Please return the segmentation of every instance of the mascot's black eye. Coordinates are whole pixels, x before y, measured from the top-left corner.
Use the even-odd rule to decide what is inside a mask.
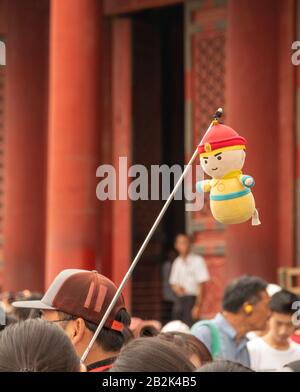
[[[204,161],[206,165],[208,162],[207,160]]]
[[[217,159],[220,160],[223,158],[220,156],[218,156]]]

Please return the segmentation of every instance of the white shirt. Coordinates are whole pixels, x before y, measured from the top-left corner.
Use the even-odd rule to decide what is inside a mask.
[[[206,264],[204,260],[201,256],[190,253],[184,260],[180,255],[174,261],[171,270],[169,281],[170,285],[177,285],[183,287],[187,295],[193,295],[197,296],[199,293],[199,284],[205,282],[209,280],[209,275]]]
[[[257,371],[274,371],[279,370],[285,365],[293,361],[300,360],[300,345],[292,341],[290,343],[290,347],[286,350],[277,350],[268,345],[262,338],[258,337],[248,342],[247,346],[249,351],[251,368]]]
[[[258,337],[259,337],[256,333],[255,331],[251,331],[247,333],[246,336],[249,341],[257,338]]]

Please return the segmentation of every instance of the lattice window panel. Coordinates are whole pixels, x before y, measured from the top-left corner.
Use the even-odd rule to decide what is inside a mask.
[[[225,67],[224,63],[225,57],[225,35],[205,38],[200,34],[196,34],[193,38],[193,62],[194,66],[193,75],[194,88],[193,95],[193,119],[195,142],[196,146],[207,128],[209,119],[218,107],[224,107],[225,101]]]
[[[201,33],[193,35],[192,44],[193,78],[193,139],[195,147],[198,144],[208,126],[208,123],[212,115],[218,107],[224,107],[225,103],[225,67],[224,63],[225,57],[225,35],[213,37],[205,37]],[[205,194],[205,199],[204,206],[202,210],[193,214],[193,219],[198,220],[202,217],[211,217],[209,206],[209,196]]]
[[[226,116],[225,93],[225,87],[226,7],[226,2],[217,0],[187,0],[185,12],[186,48],[186,130],[185,128],[187,161],[199,143],[208,126],[212,116],[218,107],[224,107]],[[207,285],[202,317],[211,317],[219,310],[220,302],[225,282],[225,254],[226,250],[224,226],[215,221],[211,214],[209,204],[209,197],[206,193],[203,208],[199,211],[187,213],[186,226],[187,231],[192,235],[194,252],[204,255],[212,278]]]

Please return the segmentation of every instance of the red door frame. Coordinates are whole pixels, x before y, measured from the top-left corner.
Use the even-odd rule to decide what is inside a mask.
[[[165,6],[178,4],[182,4],[185,0],[104,0],[104,5],[103,9],[104,15],[109,16],[139,11],[145,9],[151,8],[155,8]]]

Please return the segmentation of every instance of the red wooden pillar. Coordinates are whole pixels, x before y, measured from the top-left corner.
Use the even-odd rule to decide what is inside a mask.
[[[295,66],[296,78],[295,82],[296,98],[296,111],[295,115],[296,127],[296,211],[295,228],[296,256],[296,264],[299,268],[300,264],[300,64]],[[300,34],[300,1],[297,0],[295,5],[296,7],[296,25],[297,27],[295,32],[296,34],[296,39],[293,41],[299,40]]]
[[[112,111],[112,24],[110,18],[103,19],[103,29],[102,52],[106,54],[103,59],[102,68],[102,94],[103,104],[102,108],[104,114],[102,123],[100,160],[99,165],[103,165],[112,164]],[[112,277],[112,208],[114,201],[110,200],[100,201],[101,227],[100,235],[103,246],[101,246],[99,260],[96,267],[103,274],[108,277]],[[100,268],[97,267],[99,263]]]
[[[101,106],[100,84],[101,66],[100,62],[101,46],[101,3],[97,0],[52,0],[51,4],[50,39],[50,87],[48,185],[46,275],[48,285],[57,273],[66,268],[76,268],[93,269],[97,263],[101,245],[100,231],[101,221],[99,211],[99,202],[96,197],[96,188],[97,184],[96,169],[100,162]]]
[[[124,18],[116,18],[113,22],[112,30],[113,44],[112,95],[112,123],[113,145],[113,162],[117,175],[117,190],[120,189],[118,185],[121,181],[124,186],[125,194],[121,189],[121,192],[117,192],[117,200],[112,203],[112,278],[116,285],[120,283],[127,271],[131,261],[132,256],[131,251],[132,232],[131,221],[131,202],[126,194],[126,184],[128,184],[127,170],[124,166],[125,171],[124,174],[119,172],[119,157],[127,158],[127,166],[131,166],[132,153],[131,139],[132,129],[132,117],[131,74],[132,70],[131,61],[132,52],[131,43],[131,20]],[[130,281],[126,287],[123,294],[128,308],[130,305]]]
[[[286,219],[281,212],[280,199],[281,186],[280,182],[282,166],[280,149],[283,147],[284,158],[289,162],[293,159],[291,152],[290,133],[292,131],[289,122],[284,130],[279,120],[278,81],[278,3],[272,0],[257,1],[245,0],[236,1],[230,0],[228,11],[228,35],[227,78],[226,82],[227,90],[227,123],[241,133],[248,141],[247,157],[244,172],[251,175],[255,178],[256,184],[253,190],[262,223],[260,227],[252,227],[250,222],[236,226],[229,226],[226,232],[227,242],[227,264],[228,278],[245,273],[259,275],[274,282],[278,263],[278,235],[283,232],[279,226],[287,227],[286,235],[290,235],[290,207],[288,206]],[[278,131],[287,133],[285,147],[279,145]]]
[[[4,137],[4,237],[4,288],[8,290],[33,289],[42,291],[44,284],[45,218],[46,150],[47,74],[48,32],[48,2],[31,0],[25,1],[17,0],[15,1],[5,1],[3,5],[3,19],[6,23],[5,34],[7,53],[7,61],[5,78]]]
[[[278,27],[278,60],[279,64],[278,91],[278,115],[279,135],[278,157],[279,161],[278,176],[278,183],[280,184],[278,188],[278,227],[279,231],[278,236],[278,267],[284,266],[289,267],[295,266],[296,262],[295,242],[295,234],[296,230],[295,225],[296,205],[295,201],[296,183],[296,155],[295,151],[296,141],[295,127],[296,111],[295,101],[296,67],[292,64],[291,57],[291,43],[296,40],[296,25],[295,21],[296,7],[296,3],[294,0],[278,1],[278,14],[279,18]]]

